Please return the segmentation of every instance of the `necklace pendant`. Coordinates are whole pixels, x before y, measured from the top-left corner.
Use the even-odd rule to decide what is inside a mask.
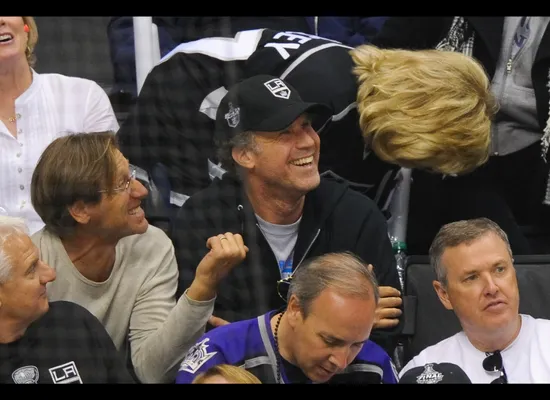
[[[14,122],[21,117],[21,116],[18,112],[15,116],[11,117],[8,118],[8,121],[12,123]]]

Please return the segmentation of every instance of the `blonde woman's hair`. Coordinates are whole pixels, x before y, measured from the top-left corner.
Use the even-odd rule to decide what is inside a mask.
[[[38,31],[36,23],[34,17],[28,16],[22,16],[23,20],[26,25],[28,25],[29,29],[27,45],[25,52],[29,64],[32,68],[36,62],[36,57],[34,51],[36,45],[38,41]]]
[[[192,382],[194,384],[201,384],[208,383],[207,380],[215,376],[220,376],[231,383],[240,384],[238,383],[247,384],[261,384],[261,381],[254,375],[243,368],[226,364],[221,364],[212,367],[197,376]]]
[[[472,171],[487,161],[489,153],[491,122],[496,112],[496,102],[490,90],[490,82],[485,71],[479,62],[461,53],[436,50],[422,50],[380,49],[371,45],[362,45],[350,51],[355,64],[354,71],[359,83],[357,101],[361,129],[366,142],[381,160],[405,167],[422,169],[447,174],[462,174]]]

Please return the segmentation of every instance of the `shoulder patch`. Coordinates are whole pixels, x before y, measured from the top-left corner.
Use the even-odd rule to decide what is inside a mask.
[[[209,347],[206,343],[211,339],[206,338],[201,341],[195,344],[188,352],[186,356],[182,362],[179,370],[194,374],[210,359],[218,352],[208,352],[208,347]]]

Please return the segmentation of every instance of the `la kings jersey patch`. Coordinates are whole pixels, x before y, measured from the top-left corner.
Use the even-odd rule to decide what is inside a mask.
[[[218,352],[208,352],[208,347],[210,347],[206,344],[210,339],[206,337],[205,339],[197,343],[190,349],[185,358],[182,362],[180,366],[180,371],[190,372],[188,373],[195,374],[199,370],[201,366],[216,354]]]

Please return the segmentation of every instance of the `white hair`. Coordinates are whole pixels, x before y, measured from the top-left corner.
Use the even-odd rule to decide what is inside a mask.
[[[29,235],[29,230],[24,219],[15,217],[3,216],[0,215],[0,284],[5,282],[10,276],[12,265],[12,261],[5,252],[4,243],[13,235]]]

